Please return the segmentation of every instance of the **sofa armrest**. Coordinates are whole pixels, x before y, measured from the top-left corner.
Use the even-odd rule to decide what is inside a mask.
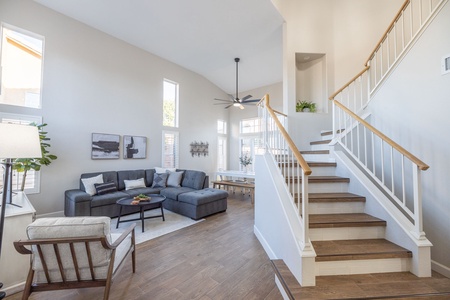
[[[65,216],[89,216],[91,215],[90,211],[92,196],[89,194],[79,189],[69,190],[65,191],[65,206],[64,208]]]

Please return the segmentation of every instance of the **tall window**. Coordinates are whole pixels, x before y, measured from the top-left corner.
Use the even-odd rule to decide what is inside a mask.
[[[174,127],[178,127],[178,109],[179,91],[179,87],[178,83],[164,79],[163,88],[163,126]]]
[[[163,136],[162,163],[162,167],[169,168],[178,168],[179,164],[179,136],[178,132],[168,131],[163,131]]]
[[[263,154],[264,152],[263,142],[261,138],[261,134],[260,118],[252,118],[250,119],[245,119],[241,120],[240,125],[240,156],[247,155],[251,156],[254,161],[255,154]],[[254,167],[253,163],[248,168],[252,171]],[[242,168],[242,164],[240,167]]]
[[[0,76],[0,103],[35,108],[41,108],[41,89],[43,58],[44,38],[30,32],[2,23],[1,27]]]
[[[3,123],[10,123],[27,125],[31,123],[42,124],[42,118],[37,116],[22,115],[14,114],[0,113],[0,121]],[[28,194],[39,193],[39,180],[40,178],[39,173],[33,170],[29,170],[27,173],[24,191]],[[12,180],[12,190],[20,190],[22,185],[23,173],[20,173],[14,170]],[[0,185],[3,186],[3,175],[4,169],[0,167]]]
[[[217,131],[218,133],[218,146],[217,165],[217,169],[219,170],[223,170],[227,169],[227,125],[226,121],[220,120],[219,119],[217,123],[218,125]]]

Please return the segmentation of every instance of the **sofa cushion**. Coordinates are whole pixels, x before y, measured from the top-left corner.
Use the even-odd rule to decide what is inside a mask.
[[[120,199],[125,197],[129,197],[129,195],[128,194],[123,192],[124,191],[118,191],[116,192],[110,193],[102,195],[98,195],[92,196],[91,205],[91,207],[96,207],[106,205],[111,205],[116,203],[116,201]]]
[[[198,190],[202,189],[203,187],[206,175],[205,173],[201,171],[189,170],[184,170],[184,174],[181,186],[183,187],[187,187]]]
[[[115,183],[113,182],[107,182],[105,183],[98,183],[94,184],[96,191],[97,194],[100,195],[111,193],[117,191],[117,187]]]
[[[186,187],[168,187],[162,190],[161,190],[160,194],[166,197],[176,201],[178,200],[179,195],[184,193],[194,191],[194,189]]]
[[[91,195],[91,196],[96,194],[97,193],[96,189],[95,184],[99,184],[104,183],[102,174],[100,174],[98,175],[93,177],[83,178],[81,180],[83,184],[85,192]]]
[[[124,180],[125,188],[125,190],[129,190],[139,188],[145,188],[146,186],[144,178],[138,178],[140,179],[132,180]]]
[[[162,173],[160,174],[156,173],[155,175],[154,173],[152,188],[165,188],[166,186],[168,175],[168,173]]]
[[[146,169],[145,172],[145,177],[144,177],[146,181],[146,185],[149,186],[151,186],[153,184],[153,180],[155,172],[155,169]]]
[[[228,192],[219,189],[205,188],[207,189],[195,190],[190,192],[184,193],[178,196],[178,201],[191,204],[196,206],[212,202],[229,197],[228,196]]]
[[[101,172],[89,173],[85,173],[81,174],[79,183],[80,189],[81,190],[86,192],[82,179],[96,176],[101,175],[103,176],[103,182],[112,182],[116,183],[116,186],[118,186],[118,183],[117,172],[113,171],[108,171],[106,172]]]
[[[145,178],[145,171],[143,170],[127,170],[123,171],[119,171],[117,172],[118,182],[118,190],[123,190],[126,188],[125,185],[124,180],[136,180],[141,178]]]
[[[181,187],[181,182],[184,171],[179,171],[177,172],[168,172],[169,175],[167,181],[167,186],[170,187]]]
[[[155,167],[155,169],[156,173],[160,174],[169,172],[173,172],[176,171],[176,168],[167,168]]]
[[[140,194],[147,194],[145,195],[152,194],[159,194],[162,189],[163,188],[155,188],[147,187],[143,188],[139,188],[135,189],[122,191],[132,197],[136,196]]]

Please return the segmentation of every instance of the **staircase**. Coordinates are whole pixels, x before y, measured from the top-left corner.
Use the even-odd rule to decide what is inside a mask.
[[[365,213],[365,196],[348,193],[349,178],[340,177],[335,175],[336,164],[330,156],[328,146],[330,140],[331,132],[323,132],[321,141],[314,141],[310,143],[312,149],[305,151],[300,151],[312,169],[313,176],[309,176],[309,218],[310,238],[316,254],[315,263],[316,276],[331,275],[344,275],[409,271],[412,252],[397,245],[385,239],[386,221]],[[296,182],[301,178],[287,177],[285,181]],[[290,168],[297,168],[296,164],[289,163],[288,173],[293,173]],[[280,165],[286,166],[286,162],[279,162]]]

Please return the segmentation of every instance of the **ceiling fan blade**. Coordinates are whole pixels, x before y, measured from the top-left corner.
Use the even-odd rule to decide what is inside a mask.
[[[229,98],[234,102],[236,100],[233,95],[229,94],[228,93]]]
[[[241,99],[241,102],[243,102],[248,99],[252,97],[252,95],[248,95],[244,97]]]
[[[260,99],[253,99],[249,100],[243,101],[243,103],[253,103],[260,102]]]
[[[224,108],[226,109],[230,107],[234,105],[232,104],[229,105]]]
[[[231,102],[228,101],[227,103],[215,103],[212,105],[227,105]]]
[[[222,99],[214,98],[214,100],[221,101],[229,102],[233,102],[234,101]]]

